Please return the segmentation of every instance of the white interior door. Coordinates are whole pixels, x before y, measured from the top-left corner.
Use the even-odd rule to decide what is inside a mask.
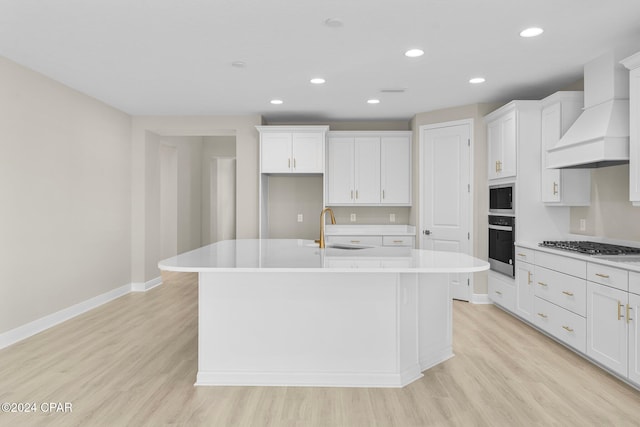
[[[422,186],[421,211],[421,230],[420,247],[424,249],[471,254],[471,221],[470,150],[471,123],[455,124],[444,124],[421,127],[421,181]],[[451,295],[455,299],[469,301],[471,294],[470,274],[450,274]]]
[[[210,242],[213,243],[224,240],[231,240],[235,239],[236,221],[235,222],[236,212],[236,158],[213,158],[210,163]]]

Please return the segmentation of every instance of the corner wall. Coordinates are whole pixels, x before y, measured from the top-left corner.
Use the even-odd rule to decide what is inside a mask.
[[[0,334],[24,325],[104,294],[118,290],[130,284],[131,252],[131,191],[130,116],[0,56],[0,193],[3,199],[0,214],[0,270],[2,274],[0,289]]]

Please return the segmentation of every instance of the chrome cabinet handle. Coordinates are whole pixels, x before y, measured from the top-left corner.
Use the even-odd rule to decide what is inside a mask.
[[[631,320],[633,320],[634,319],[630,318],[630,310],[633,310],[629,304],[627,304],[626,307],[626,313],[627,323],[629,324]]]
[[[495,291],[496,294],[501,295],[502,295],[502,292],[498,291]]]
[[[558,185],[555,181],[553,184],[553,195],[557,195],[558,193]]]
[[[351,200],[353,200],[354,196],[354,192],[355,191],[351,190]]]
[[[382,190],[382,199],[385,199],[385,190]]]
[[[600,277],[603,278],[610,278],[610,276],[605,274],[597,273],[595,275]]]
[[[620,320],[622,316],[621,311],[621,309],[622,305],[620,301],[618,301],[617,312],[617,320]]]
[[[356,195],[356,199],[360,198],[359,197],[359,194],[357,189],[355,193]]]

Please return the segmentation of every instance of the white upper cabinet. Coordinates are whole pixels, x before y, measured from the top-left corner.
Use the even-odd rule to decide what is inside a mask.
[[[516,125],[516,111],[512,109],[511,110],[490,120],[487,124],[488,132],[488,180],[511,177],[515,177],[517,171],[516,150],[517,138],[516,134],[517,130]]]
[[[411,205],[411,136],[390,136],[381,138],[381,195],[383,204],[392,204]]]
[[[591,171],[587,169],[547,169],[547,150],[554,147],[562,136],[575,121],[582,111],[583,101],[583,92],[558,92],[541,101],[543,106],[541,120],[541,163],[542,167],[541,174],[541,199],[545,204],[555,206],[590,206],[591,178]]]
[[[387,205],[407,206],[411,204],[411,131],[389,132],[360,132],[340,131],[328,133],[327,196],[327,205],[366,205],[370,206]]]
[[[621,62],[630,70],[630,143],[629,151],[630,195],[630,200],[634,206],[640,207],[640,51],[632,56],[625,59]]]
[[[257,126],[260,136],[260,159],[261,173],[324,173],[324,158],[325,136],[328,126]]]

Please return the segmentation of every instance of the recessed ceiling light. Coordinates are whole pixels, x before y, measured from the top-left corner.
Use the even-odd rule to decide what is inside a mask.
[[[242,61],[234,61],[230,64],[234,67],[239,68],[244,68],[246,65],[246,63]]]
[[[406,51],[405,54],[405,56],[410,57],[419,57],[423,55],[424,55],[424,51],[420,49],[414,48],[416,49],[411,49]]]
[[[324,23],[327,27],[334,28],[338,28],[343,26],[343,22],[339,19],[335,18],[329,18],[325,20]]]
[[[527,38],[534,37],[538,36],[543,33],[544,29],[536,27],[532,27],[524,30],[520,32],[520,36],[523,37]]]
[[[380,102],[380,100],[378,99],[371,99],[367,100],[367,103],[372,104],[379,104]]]
[[[321,78],[313,78],[309,81],[313,84],[323,84],[325,83],[325,79]]]
[[[279,99],[274,99],[270,101],[271,104],[278,105],[283,104],[283,101]]]
[[[483,83],[485,82],[485,78],[481,77],[474,77],[476,78],[471,78],[469,81],[469,83],[474,84],[478,84]]]

